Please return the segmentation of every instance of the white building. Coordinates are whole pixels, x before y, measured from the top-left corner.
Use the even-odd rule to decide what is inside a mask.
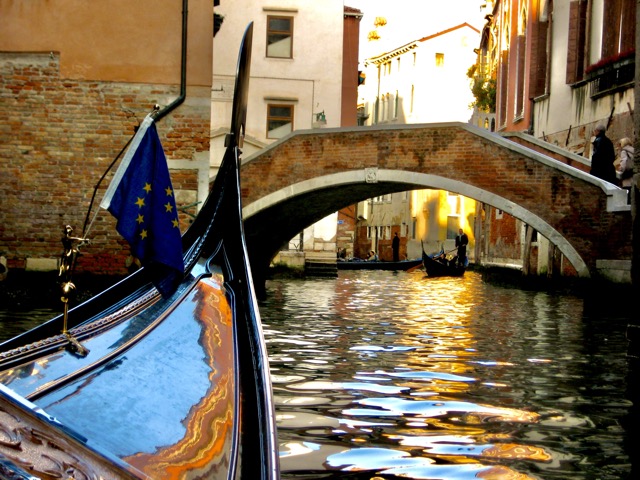
[[[471,104],[474,99],[471,93],[467,71],[476,61],[474,50],[480,42],[480,31],[466,22],[421,38],[368,58],[363,62],[366,75],[365,85],[360,86],[360,107],[365,119],[364,124],[369,125],[385,123],[427,123],[457,121],[467,122],[472,114]]]
[[[239,43],[248,23],[254,23],[250,87],[246,130],[248,143],[244,152],[245,156],[294,130],[313,128],[317,114],[323,112],[328,126],[340,126],[343,43],[342,36],[344,7],[342,0],[325,0],[321,2],[309,2],[301,0],[280,0],[274,3],[261,0],[237,0],[232,2],[223,2],[215,11],[225,18],[214,43],[214,68],[212,94],[212,168],[219,165],[225,134],[230,122],[232,99]]]
[[[273,2],[262,0],[238,0],[223,2],[215,11],[224,17],[222,27],[216,36],[214,45],[212,104],[211,159],[212,176],[216,173],[224,152],[224,138],[230,123],[233,91],[239,43],[248,23],[253,21],[253,42],[246,131],[243,150],[244,158],[295,130],[341,126],[343,62],[343,31],[345,20],[345,7],[342,0],[325,0],[318,2],[299,0],[280,0]],[[304,250],[313,250],[319,244],[326,244],[323,249],[335,248],[337,213],[304,231]],[[297,237],[293,242],[297,250],[301,248]]]

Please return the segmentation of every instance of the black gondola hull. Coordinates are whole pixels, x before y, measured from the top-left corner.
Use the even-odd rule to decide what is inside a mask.
[[[174,293],[163,298],[153,285],[153,273],[145,268],[69,312],[69,333],[89,351],[83,357],[72,350],[61,331],[62,321],[59,317],[0,345],[0,425],[15,441],[0,443],[1,473],[12,472],[12,478],[29,478],[24,471],[50,478],[213,478],[218,479],[253,478],[265,480],[279,479],[275,419],[267,354],[246,249],[241,210],[238,142],[244,129],[247,84],[249,73],[252,24],[244,37],[238,64],[234,110],[229,144],[214,184],[197,218],[182,238],[185,275]]]
[[[429,277],[440,277],[447,276],[460,277],[464,275],[466,267],[457,265],[453,265],[434,259],[437,255],[430,256],[423,252],[423,257],[422,261],[426,272]]]

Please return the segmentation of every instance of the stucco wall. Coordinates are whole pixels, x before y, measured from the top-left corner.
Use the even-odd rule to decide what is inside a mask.
[[[125,0],[94,1],[68,0],[0,0],[0,50],[19,52],[61,52],[60,71],[62,77],[87,80],[103,80],[167,84],[179,83],[182,21],[182,2],[178,0],[159,2],[155,0],[137,0],[133,2]],[[189,33],[188,37],[189,55],[200,60],[190,63],[187,78],[190,85],[210,85],[211,65],[211,40],[213,33],[212,4],[211,0],[189,0]]]
[[[223,2],[215,11],[224,16],[223,27],[217,35],[214,47],[215,71],[213,82],[212,129],[219,127],[227,128],[231,110],[232,87],[237,61],[237,51],[242,33],[250,21],[254,22],[251,76],[246,133],[261,142],[272,143],[273,139],[267,139],[267,104],[281,102],[294,104],[294,130],[311,128],[314,120],[314,114],[324,111],[328,126],[340,126],[341,113],[344,3],[339,0],[327,0],[320,2],[311,2],[300,0],[283,0],[271,5],[252,0],[242,0],[231,2]],[[293,16],[293,58],[266,58],[266,41],[267,15]],[[211,159],[215,163],[220,159]]]

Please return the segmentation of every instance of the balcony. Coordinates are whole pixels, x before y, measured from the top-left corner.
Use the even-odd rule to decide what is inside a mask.
[[[594,65],[587,70],[587,80],[591,86],[591,97],[595,98],[607,95],[621,89],[627,88],[633,84],[635,75],[635,57],[608,62],[600,62]]]

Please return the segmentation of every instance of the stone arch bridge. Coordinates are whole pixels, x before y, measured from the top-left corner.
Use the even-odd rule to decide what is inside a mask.
[[[596,275],[597,260],[623,261],[631,265],[631,217],[625,191],[588,174],[588,164],[583,158],[522,134],[501,135],[461,123],[434,124],[323,129],[296,131],[242,162],[241,183],[247,245],[257,288],[264,282],[266,270],[271,260],[286,243],[307,226],[342,208],[375,196],[414,189],[431,188],[454,192],[503,210],[531,226],[555,245],[576,270],[580,278]]]

